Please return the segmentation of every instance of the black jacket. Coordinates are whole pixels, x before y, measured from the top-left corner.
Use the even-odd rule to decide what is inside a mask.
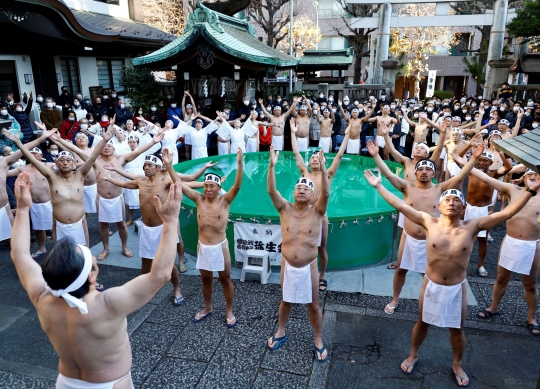
[[[32,126],[31,128],[29,116],[33,103],[33,99],[29,99],[26,107],[23,111],[19,112],[13,110],[9,107],[7,108],[10,115],[12,115],[17,121],[20,124],[23,135],[22,143],[24,144],[28,143],[33,136],[34,136]]]

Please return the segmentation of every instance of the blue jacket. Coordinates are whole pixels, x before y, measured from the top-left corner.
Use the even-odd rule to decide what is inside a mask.
[[[167,119],[171,120],[173,123],[173,128],[175,128],[178,126],[179,122],[179,121],[174,118],[173,116],[177,116],[180,118],[182,118],[182,112],[181,107],[177,106],[176,108],[169,107],[167,111]]]
[[[129,109],[125,108],[123,109],[119,106],[115,111],[116,118],[115,121],[116,125],[121,126],[119,125],[125,124],[126,121],[131,119],[133,118],[133,114]]]

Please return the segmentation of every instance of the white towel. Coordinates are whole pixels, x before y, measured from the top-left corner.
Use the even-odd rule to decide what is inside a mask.
[[[457,175],[461,170],[461,169],[457,164],[457,163],[453,161],[449,161],[447,164],[447,169],[449,172],[451,177],[453,177]]]
[[[283,145],[284,139],[283,135],[280,136],[272,135],[272,144],[274,148],[274,151],[282,151],[283,149]]]
[[[400,264],[400,268],[417,272],[421,273],[425,273],[427,265],[426,240],[420,240],[413,238],[405,233],[405,242],[404,246],[401,260]]]
[[[526,241],[513,238],[508,235],[506,235],[500,250],[499,265],[500,266],[508,270],[521,274],[529,275],[531,270],[535,255],[538,240],[530,241]]]
[[[458,284],[449,286],[436,284],[428,278],[428,282],[424,294],[422,317],[423,322],[441,327],[450,328],[461,328],[462,296],[462,285],[465,280]]]
[[[218,244],[214,245],[204,245],[199,240],[199,246],[197,260],[196,264],[196,268],[209,271],[224,271],[225,269],[224,258],[222,246],[227,240],[226,238],[224,241]]]
[[[291,303],[307,304],[312,302],[312,294],[311,271],[311,264],[299,268],[291,266],[286,260],[285,262],[283,288],[283,301]]]
[[[141,258],[154,259],[162,237],[162,233],[163,225],[152,227],[147,226],[142,222],[140,237],[139,254]],[[179,239],[177,235],[177,243],[179,243]]]
[[[323,152],[332,152],[331,147],[332,144],[331,137],[322,137],[319,139],[319,143],[318,145],[321,149],[322,147]]]
[[[464,217],[464,221],[466,221],[474,218],[479,217],[487,216],[489,213],[488,206],[479,207],[470,205],[468,202],[467,204]],[[487,230],[483,230],[478,233],[477,237],[486,237],[487,233]]]
[[[96,203],[97,191],[97,183],[92,185],[86,186],[84,186],[84,207],[85,213],[96,213],[97,211]]]
[[[139,189],[126,189],[125,188],[124,193],[125,204],[128,205],[129,209],[138,209],[140,208],[139,197]]]
[[[349,154],[354,154],[358,155],[360,151],[360,139],[349,139],[347,144],[347,148],[346,152]]]
[[[384,148],[386,145],[385,139],[384,136],[381,136],[377,135],[376,138],[378,145],[380,148]]]
[[[55,220],[56,226],[56,239],[57,241],[64,238],[68,237],[72,239],[76,244],[86,245],[86,240],[84,232],[83,223],[84,216],[80,220],[74,223],[70,224],[65,224]]]
[[[246,145],[246,152],[257,152],[258,140],[258,138],[248,138]]]
[[[121,195],[111,199],[107,199],[100,196],[99,195],[98,221],[105,223],[112,223],[121,222],[124,220],[123,209],[123,196]]]
[[[9,217],[7,213],[7,208],[8,204],[5,205],[5,206],[0,209],[0,241],[11,238],[12,229],[12,225],[10,221]]]
[[[403,228],[404,228],[404,220],[405,218],[403,214],[401,213],[399,213],[398,222],[398,227]]]
[[[299,152],[303,152],[307,151],[308,147],[309,140],[308,137],[300,138],[302,137],[297,137],[297,143]]]
[[[52,204],[50,200],[44,203],[32,203],[30,210],[30,215],[32,223],[32,228],[36,231],[52,230]]]

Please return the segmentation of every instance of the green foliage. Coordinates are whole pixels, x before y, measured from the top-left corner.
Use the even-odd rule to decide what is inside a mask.
[[[143,68],[124,68],[121,73],[120,85],[124,87],[125,96],[130,100],[132,108],[133,107],[143,106],[145,110],[149,109],[151,103],[156,103],[159,98],[161,90],[160,85],[156,82],[154,77],[150,70]]]
[[[453,97],[454,96],[454,92],[453,91],[449,91],[435,90],[434,93],[434,95],[439,97],[442,99],[449,99]]]
[[[485,64],[480,62],[478,56],[471,57],[463,57],[462,60],[465,66],[464,71],[470,74],[472,78],[476,81],[477,85],[484,85],[485,81]]]
[[[516,11],[516,16],[507,26],[507,31],[512,35],[518,37],[532,37],[540,35],[540,2],[536,0],[534,1],[526,1],[523,8]]]

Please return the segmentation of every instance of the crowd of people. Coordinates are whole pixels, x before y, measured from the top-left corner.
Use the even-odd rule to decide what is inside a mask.
[[[316,362],[328,361],[328,352],[322,342],[322,317],[317,295],[329,286],[324,277],[327,264],[328,204],[332,183],[344,154],[367,154],[375,160],[380,174],[365,170],[366,180],[399,212],[400,240],[392,300],[383,309],[387,315],[398,310],[400,293],[409,271],[425,274],[419,301],[420,315],[413,331],[411,352],[400,368],[406,374],[411,374],[418,359],[418,350],[431,325],[450,328],[456,383],[467,387],[469,380],[461,365],[465,344],[463,325],[467,304],[464,281],[473,243],[479,241],[478,277],[488,276],[484,266],[490,229],[506,221],[507,233],[502,245],[492,304],[477,313],[481,319],[500,314],[499,306],[512,272],[522,273],[530,334],[540,335],[536,318],[537,296],[536,281],[540,267],[539,229],[540,198],[533,198],[540,185],[539,175],[495,149],[494,140],[513,137],[539,127],[540,101],[515,102],[504,84],[500,98],[490,101],[479,96],[469,97],[387,100],[385,93],[362,100],[300,93],[289,100],[278,95],[255,99],[244,97],[236,111],[228,102],[221,107],[201,107],[188,91],[183,92],[180,105],[171,93],[148,108],[132,108],[113,91],[107,91],[92,101],[77,94],[73,98],[64,86],[58,99],[24,94],[19,103],[10,95],[0,103],[0,118],[12,120],[11,129],[3,131],[0,167],[0,240],[11,238],[11,254],[21,280],[60,359],[57,387],[71,388],[82,383],[92,388],[131,388],[131,356],[125,317],[145,305],[169,279],[174,287],[173,305],[184,305],[179,274],[186,271],[178,219],[182,194],[197,205],[198,241],[196,268],[200,270],[205,307],[192,318],[198,324],[212,314],[213,273],[218,272],[226,303],[226,327],[239,326],[233,312],[234,288],[230,276],[231,261],[225,232],[231,204],[241,189],[244,152],[269,152],[267,185],[270,198],[280,216],[282,233],[281,277],[283,298],[279,308],[279,326],[265,346],[274,351],[286,341],[285,327],[294,303],[307,305],[314,334],[313,354]],[[110,222],[118,225],[122,254],[131,259],[133,253],[126,244],[134,209],[140,209],[142,223],[139,247],[142,275],[120,287],[105,289],[97,281],[99,270],[97,263],[109,255]],[[222,187],[222,177],[206,171],[217,164],[209,162],[192,175],[178,174],[172,166],[184,159],[196,159],[214,155],[236,154],[237,176],[227,192]],[[276,190],[275,166],[281,150],[291,150],[296,158],[300,177],[295,184],[292,203]],[[95,258],[89,251],[87,216],[97,212],[103,251]],[[403,195],[403,201],[390,193],[381,184],[381,172]],[[384,161],[390,158],[404,166],[404,177],[396,176]],[[30,230],[35,231],[38,250],[30,253]],[[302,153],[311,146],[318,147],[305,165]],[[48,251],[45,242],[50,230],[55,244]],[[328,169],[324,153],[337,153]],[[500,212],[494,210],[498,195],[503,200]],[[29,113],[39,111],[33,126]],[[466,197],[461,185],[467,179]],[[179,267],[173,264],[178,253]]]

